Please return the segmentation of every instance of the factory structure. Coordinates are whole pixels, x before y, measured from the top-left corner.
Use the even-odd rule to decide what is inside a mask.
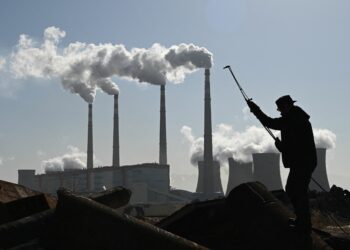
[[[227,194],[234,188],[243,183],[247,182],[258,181],[262,183],[271,191],[278,190],[282,190],[283,188],[280,171],[280,153],[252,153],[253,162],[241,162],[231,158],[228,159],[229,169],[229,175],[226,193]],[[317,148],[317,166],[311,177],[321,185],[319,187],[312,179],[309,186],[310,190],[319,192],[322,191],[321,187],[327,191],[330,190],[326,167],[326,148]]]
[[[227,195],[233,188],[243,183],[250,182],[254,181],[253,172],[253,163],[251,162],[246,162],[248,163],[237,161],[231,157],[229,159],[228,157],[229,171],[229,177],[226,192]]]
[[[174,190],[170,188],[170,167],[167,162],[166,116],[165,93],[165,85],[160,85],[160,117],[159,150],[159,163],[148,163],[120,166],[119,125],[118,95],[114,95],[113,136],[112,166],[94,167],[93,158],[93,105],[89,102],[88,107],[87,160],[86,169],[72,169],[61,171],[47,171],[43,174],[36,174],[34,170],[26,169],[18,170],[18,184],[46,193],[55,194],[60,187],[64,187],[78,193],[84,194],[102,191],[112,187],[122,186],[132,191],[131,203],[188,202],[194,199],[206,200],[224,196],[220,174],[220,162],[214,160],[213,155],[211,111],[210,82],[210,70],[205,68],[204,109],[204,151],[203,160],[198,162],[198,179],[196,193],[191,193],[184,190]],[[256,153],[252,155],[253,162],[249,163],[238,162],[232,158],[228,158],[229,166],[229,177],[226,194],[241,183],[253,181],[260,181],[271,190],[278,190],[283,189],[280,172],[280,153]],[[325,160],[326,149],[317,149],[318,163],[314,176],[325,189],[329,189]],[[319,187],[310,183],[310,189],[320,191]]]
[[[311,181],[310,186],[309,185],[310,190],[319,191],[317,192],[323,191],[321,187],[327,191],[331,190],[330,189],[330,185],[328,179],[326,167],[326,148],[317,148],[317,166],[315,170],[312,175],[312,179],[313,177],[321,186],[320,188],[315,182]]]
[[[165,96],[165,85],[160,86],[160,124],[159,163],[145,163],[141,164],[120,166],[119,133],[119,116],[118,95],[114,95],[113,135],[113,143],[112,166],[107,166],[94,168],[93,157],[93,106],[90,102],[88,105],[88,122],[87,145],[87,158],[86,169],[72,169],[61,171],[52,171],[46,170],[45,174],[36,174],[34,170],[18,170],[18,183],[32,189],[46,193],[55,194],[60,187],[64,187],[81,194],[88,193],[99,192],[112,187],[121,186],[128,188],[132,191],[131,203],[162,202],[174,201],[179,200],[183,201],[184,199],[176,195],[170,194],[170,180],[169,165],[167,164],[166,131]]]

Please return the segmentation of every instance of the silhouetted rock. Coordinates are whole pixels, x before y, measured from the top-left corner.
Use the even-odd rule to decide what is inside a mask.
[[[25,187],[24,186],[13,183],[0,180],[0,203],[4,203],[12,201],[19,199],[36,195],[40,194],[40,192],[35,191]]]
[[[121,214],[110,208],[94,201],[93,200],[78,196],[63,190],[58,191],[58,203],[55,214],[55,224],[54,229],[50,236],[49,242],[51,242],[53,249],[205,249],[204,247],[175,235],[132,217]]]
[[[89,198],[97,202],[105,205],[112,208],[118,208],[124,206],[129,203],[131,195],[131,191],[125,188],[121,187],[114,187],[116,188],[111,188],[105,191],[104,191],[90,195]]]
[[[50,209],[50,205],[46,198],[45,194],[41,194],[32,196],[5,203],[0,204],[0,225],[4,223],[20,219],[21,218]]]
[[[232,190],[226,199],[222,199],[193,203],[186,206],[172,215],[160,221],[157,225],[169,231],[213,249],[277,249],[301,249],[297,235],[289,228],[288,219],[294,215],[287,209],[260,183],[255,182],[242,184]],[[332,249],[314,233],[313,233],[314,249]]]

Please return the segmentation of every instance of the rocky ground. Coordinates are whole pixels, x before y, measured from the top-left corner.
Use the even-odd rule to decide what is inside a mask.
[[[342,236],[349,237],[350,233],[350,192],[347,190],[333,185],[329,192],[310,192],[310,203],[312,211],[312,217],[313,227],[333,234]],[[343,229],[343,230],[336,224],[338,223]]]

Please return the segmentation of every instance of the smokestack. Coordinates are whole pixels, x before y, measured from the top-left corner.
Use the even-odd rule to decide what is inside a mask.
[[[270,191],[275,190],[279,190],[283,189],[282,184],[280,173],[280,154],[278,153],[255,153],[253,155],[254,177],[255,181],[258,181],[265,185]]]
[[[229,168],[229,174],[228,183],[226,191],[226,195],[228,195],[231,190],[237,186],[243,183],[250,182],[254,181],[253,172],[253,163],[251,162],[246,162],[248,163],[243,162],[239,162],[235,160],[231,157],[232,158],[228,158]]]
[[[165,99],[165,85],[161,85],[160,88],[160,127],[159,146],[159,164],[167,164],[167,150],[166,131],[166,118]]]
[[[120,165],[119,145],[119,118],[118,99],[118,94],[115,94],[114,97],[114,116],[113,135],[113,154],[112,165],[115,167],[119,167]]]
[[[205,101],[204,108],[204,157],[202,174],[203,178],[203,198],[208,199],[213,198],[219,194],[215,194],[215,186],[221,186],[220,174],[218,179],[220,183],[214,183],[214,164],[213,160],[212,137],[212,133],[211,112],[211,108],[210,85],[210,70],[205,68],[205,98],[204,103]],[[197,181],[200,182],[200,180]],[[199,170],[200,172],[200,167]],[[222,190],[221,194],[222,195]]]
[[[87,150],[87,169],[92,169],[93,167],[93,134],[92,109],[92,105],[90,102],[88,105],[89,110],[88,113],[88,133]]]
[[[312,176],[326,191],[330,191],[330,187],[327,174],[326,165],[326,148],[317,148],[317,166],[312,175]],[[311,180],[310,184],[309,185],[310,190],[314,190],[319,192],[323,190]]]
[[[87,173],[86,171],[87,177],[87,190],[90,191],[91,191],[92,187],[92,179],[91,172],[90,172],[93,168],[93,133],[92,114],[92,105],[90,102],[88,105],[88,133],[87,152]]]

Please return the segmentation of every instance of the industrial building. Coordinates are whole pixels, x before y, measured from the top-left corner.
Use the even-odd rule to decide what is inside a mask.
[[[320,187],[313,181],[310,182],[309,189],[312,190],[320,192],[323,191],[321,188],[322,187],[324,190],[329,191],[330,187],[327,174],[326,165],[326,149],[324,148],[317,148],[317,166],[315,170],[312,175],[312,178],[316,180],[321,186],[321,187]]]
[[[252,156],[254,162],[241,162],[236,160],[232,158],[228,158],[229,168],[229,175],[226,193],[227,195],[233,189],[243,183],[251,182],[256,181],[263,183],[270,191],[283,189],[280,172],[280,153],[254,153]]]
[[[213,192],[215,195],[216,196],[221,196],[223,193],[222,185],[221,181],[220,172],[220,162],[218,161],[213,161],[213,164],[211,169],[212,171],[213,185]],[[197,185],[196,192],[199,193],[203,194],[204,192],[205,181],[204,176],[204,163],[203,161],[199,161],[198,164],[198,180]]]
[[[229,177],[226,192],[227,196],[231,190],[237,186],[243,183],[250,182],[254,181],[253,170],[253,163],[251,162],[244,162],[236,161],[236,160],[232,158],[228,158],[229,168]]]
[[[258,181],[262,183],[270,190],[279,190],[283,189],[280,172],[280,153],[253,153],[253,165],[254,171],[253,169],[254,177],[255,181]]]
[[[131,203],[145,203],[173,201],[177,199],[177,195],[170,195],[170,191],[169,164],[167,166],[165,110],[165,86],[161,86],[160,107],[161,105],[160,120],[160,163],[147,163],[132,165],[120,166],[119,143],[119,118],[118,95],[114,95],[113,134],[113,147],[112,166],[107,166],[94,168],[93,159],[93,106],[90,102],[88,105],[88,122],[87,145],[87,169],[73,169],[61,171],[47,171],[43,174],[36,174],[34,170],[18,170],[18,183],[34,190],[55,195],[58,189],[61,187],[67,188],[77,193],[88,193],[99,192],[108,188],[118,186],[122,186],[132,190]]]
[[[213,160],[212,130],[210,86],[210,70],[205,68],[204,95],[204,151],[203,160],[198,162],[198,179],[196,193],[189,194],[183,190],[170,190],[169,166],[167,160],[166,120],[165,85],[160,85],[160,117],[159,140],[159,163],[147,163],[132,165],[120,166],[119,125],[118,95],[114,95],[113,134],[113,153],[111,166],[93,168],[93,107],[91,102],[88,106],[87,169],[66,169],[62,171],[47,171],[43,174],[36,174],[34,170],[18,170],[18,183],[31,189],[46,193],[55,194],[58,188],[65,187],[77,193],[87,193],[98,192],[116,186],[122,186],[132,190],[131,203],[144,203],[178,201],[190,201],[197,198],[204,200],[211,199],[223,196],[223,191],[220,174],[220,162]],[[236,162],[233,158],[229,158],[229,177],[226,194],[243,182],[258,181],[264,184],[270,190],[283,190],[280,172],[280,153],[254,153],[253,162],[247,163]],[[325,160],[326,154],[326,149],[317,149],[318,165],[313,175],[327,191],[330,187],[327,176]],[[320,191],[319,187],[312,182],[309,189]]]
[[[160,165],[156,163],[146,163],[144,164],[132,165],[117,167],[102,167],[89,169],[47,172],[49,173],[35,175],[35,170],[18,170],[19,177],[18,182],[19,184],[44,193],[55,194],[60,187],[64,187],[78,193],[87,193],[87,181],[89,177],[91,182],[90,188],[90,192],[99,192],[111,187],[122,186],[132,190],[133,193],[131,202],[165,202],[169,193],[170,184],[169,173],[169,165]]]

